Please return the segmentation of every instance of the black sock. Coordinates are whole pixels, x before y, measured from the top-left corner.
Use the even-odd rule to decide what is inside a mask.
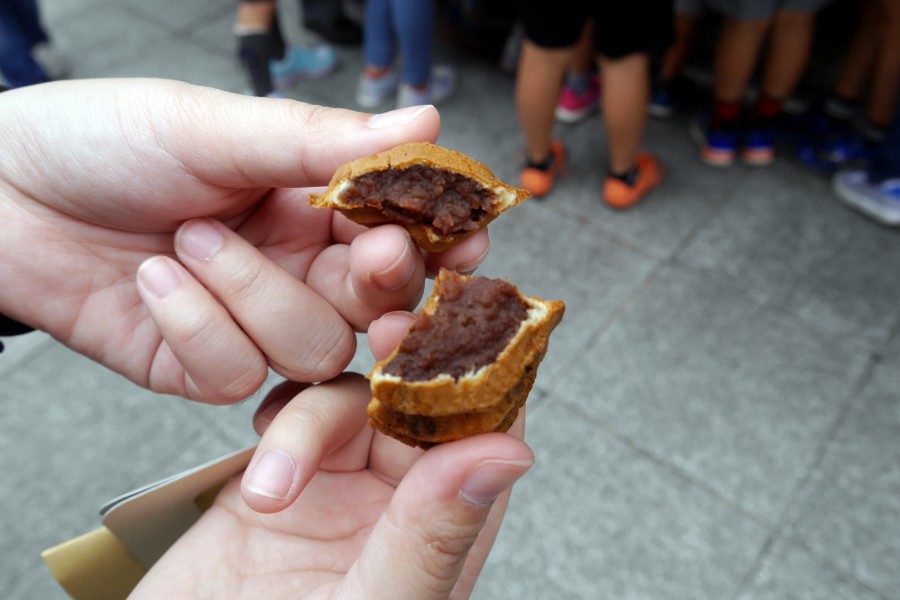
[[[555,161],[554,153],[549,152],[547,156],[542,162],[536,163],[530,160],[531,159],[527,160],[527,167],[534,168],[543,171],[548,171],[553,165]]]
[[[636,180],[638,172],[637,166],[634,166],[629,170],[624,173],[617,174],[608,169],[608,174],[609,176],[620,180],[630,187],[633,186]]]

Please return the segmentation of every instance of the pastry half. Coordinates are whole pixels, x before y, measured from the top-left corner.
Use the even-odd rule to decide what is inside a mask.
[[[369,377],[373,396],[368,409],[370,424],[377,429],[408,444],[424,447],[491,431],[504,431],[510,427],[532,388],[538,367],[548,348],[550,334],[562,318],[565,307],[562,301],[549,301],[521,294],[515,286],[504,280],[462,276],[443,269],[435,282],[434,291],[397,349],[386,359],[377,363]]]
[[[338,210],[354,221],[366,225],[396,223],[406,228],[418,246],[430,252],[440,252],[464,240],[489,223],[507,209],[530,197],[530,192],[504,184],[483,164],[463,154],[429,143],[415,142],[397,146],[390,150],[343,164],[335,173],[327,189],[320,195],[311,195],[310,202],[313,206]]]

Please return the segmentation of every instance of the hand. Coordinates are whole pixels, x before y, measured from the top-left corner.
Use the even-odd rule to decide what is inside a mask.
[[[257,452],[243,479],[243,496],[239,477],[229,482],[203,517],[152,567],[130,598],[134,600],[165,598],[292,599],[357,598],[371,600],[423,600],[468,598],[496,537],[509,498],[508,488],[534,464],[531,450],[513,435],[492,433],[434,447],[428,451],[415,450],[368,428],[364,408],[370,397],[368,383],[359,376],[345,375],[316,387],[288,382],[274,389],[258,411],[254,423],[264,433]],[[521,439],[524,423],[522,414],[510,432]],[[258,510],[281,511],[271,515],[255,512],[248,503]]]
[[[233,402],[254,393],[266,378],[268,367],[294,381],[322,381],[340,373],[355,353],[355,335],[387,311],[412,309],[421,297],[425,274],[442,266],[463,271],[474,269],[489,249],[486,233],[439,255],[423,257],[400,226],[366,229],[336,214],[307,206],[309,186],[323,186],[340,163],[412,140],[434,141],[440,125],[434,107],[420,107],[373,116],[286,100],[258,99],[162,80],[101,80],[52,83],[0,93],[0,223],[0,312],[48,332],[66,344],[151,390],[208,402]]]

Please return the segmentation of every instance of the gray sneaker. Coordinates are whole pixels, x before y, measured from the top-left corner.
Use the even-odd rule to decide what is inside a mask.
[[[452,67],[441,65],[433,67],[428,84],[423,90],[419,90],[408,84],[402,84],[399,90],[397,104],[397,108],[402,108],[421,105],[435,104],[444,100],[456,90],[456,74]]]
[[[368,109],[375,108],[392,98],[396,92],[399,84],[399,75],[392,69],[382,76],[377,78],[369,78],[363,75],[359,81],[356,94],[356,100],[359,105]]]
[[[870,183],[867,171],[860,169],[838,171],[832,179],[833,190],[841,201],[876,221],[885,225],[894,226],[900,225],[900,178],[888,179],[879,183]]]

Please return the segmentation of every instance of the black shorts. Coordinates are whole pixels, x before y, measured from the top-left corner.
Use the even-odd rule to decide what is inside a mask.
[[[610,58],[620,58],[633,53],[660,54],[673,42],[673,0],[596,0],[589,2],[582,0],[520,0],[520,15],[526,37],[537,46],[550,49],[571,47],[576,43],[586,22],[593,17],[595,25],[595,49],[600,55]]]

